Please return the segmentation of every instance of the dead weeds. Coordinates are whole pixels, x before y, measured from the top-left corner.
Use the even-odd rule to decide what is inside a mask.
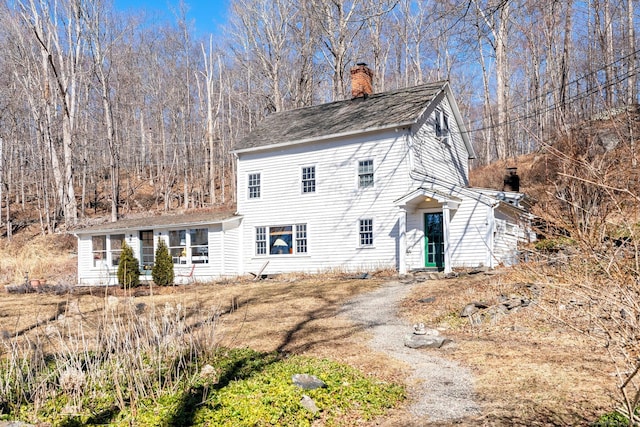
[[[488,324],[474,325],[457,315],[467,303],[479,300],[493,305],[504,294],[518,294],[526,291],[520,277],[503,274],[493,275],[480,274],[460,278],[418,283],[401,308],[401,315],[409,322],[423,322],[431,327],[438,327],[455,343],[447,349],[433,350],[440,356],[453,359],[474,371],[477,398],[483,409],[482,417],[462,421],[467,425],[585,425],[613,407],[614,380],[605,352],[591,340],[549,314],[558,308],[545,299],[545,290],[535,303]],[[90,288],[63,296],[36,294],[19,295],[5,294],[0,309],[0,335],[5,341],[16,336],[26,339],[40,328],[73,317],[84,334],[89,335],[106,311],[120,304],[130,303],[141,309],[179,304],[194,311],[220,315],[216,332],[221,346],[253,348],[257,350],[325,357],[354,366],[380,379],[401,382],[406,381],[409,371],[406,365],[369,350],[367,333],[344,317],[335,315],[346,301],[361,293],[373,290],[390,277],[374,277],[366,280],[346,279],[339,276],[284,276],[275,280],[252,281],[246,280],[186,286],[142,288],[132,291],[116,289]],[[412,425],[411,418],[401,407],[371,425]],[[80,329],[68,329],[69,335]]]
[[[470,425],[590,425],[603,413],[610,412],[614,408],[615,380],[611,363],[604,348],[590,337],[577,331],[574,325],[553,314],[564,310],[555,289],[543,287],[537,296],[530,295],[530,289],[517,272],[507,270],[495,275],[479,275],[456,279],[425,282],[417,285],[402,307],[402,316],[412,322],[421,322],[442,329],[442,334],[453,339],[455,345],[444,351],[445,355],[472,369],[476,378],[475,388],[483,409],[483,416],[479,419],[466,421]],[[519,295],[534,300],[531,304],[485,323],[475,324],[468,318],[458,316],[466,304],[474,302],[483,302],[490,306],[499,303],[501,295],[508,296]]]

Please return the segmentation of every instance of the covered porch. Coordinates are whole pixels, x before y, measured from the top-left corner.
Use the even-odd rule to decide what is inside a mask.
[[[400,274],[406,274],[409,270],[425,268],[434,269],[448,273],[452,272],[452,247],[450,243],[451,219],[454,212],[458,209],[461,199],[434,189],[418,188],[394,202],[399,209],[398,224],[398,270]]]

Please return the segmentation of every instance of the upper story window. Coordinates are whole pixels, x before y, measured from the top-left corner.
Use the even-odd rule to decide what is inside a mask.
[[[373,246],[373,219],[360,219],[359,222],[359,245],[362,247],[368,247]]]
[[[302,193],[315,193],[316,189],[316,181],[315,166],[302,167]]]
[[[358,166],[358,184],[360,188],[372,187],[374,183],[374,173],[373,160],[369,159],[367,160],[359,161]]]
[[[252,173],[248,175],[248,199],[260,198],[261,192],[261,178],[260,173]]]
[[[449,119],[447,114],[442,110],[435,110],[435,132],[437,137],[443,138],[449,136]]]

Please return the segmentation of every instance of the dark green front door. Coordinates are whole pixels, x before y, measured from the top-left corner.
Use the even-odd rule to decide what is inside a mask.
[[[425,213],[424,217],[425,231],[425,267],[435,267],[439,269],[444,269],[444,244],[443,221],[443,217],[442,213]]]

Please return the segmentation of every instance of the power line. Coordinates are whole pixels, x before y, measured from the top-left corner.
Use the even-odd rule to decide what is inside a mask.
[[[507,120],[503,122],[472,129],[467,131],[469,134],[486,130],[496,129],[501,126],[510,125],[554,110],[560,108],[560,105],[569,104],[595,94],[607,88],[612,87],[624,81],[633,76],[638,75],[638,70],[640,70],[640,65],[636,64],[633,68],[626,71],[625,74],[618,76],[612,81],[597,85],[592,88],[568,98],[561,103],[554,103],[541,109],[535,110],[523,116],[519,116],[513,119]],[[640,53],[640,48],[635,51],[595,70],[578,77],[566,84],[566,88],[579,83],[592,77],[597,77],[597,74],[604,72],[608,68],[613,66],[617,63],[624,61],[637,54]],[[512,111],[540,100],[546,99],[554,93],[559,88],[553,88],[542,94],[536,96],[514,106],[509,107]],[[478,122],[484,119],[477,119]]]

